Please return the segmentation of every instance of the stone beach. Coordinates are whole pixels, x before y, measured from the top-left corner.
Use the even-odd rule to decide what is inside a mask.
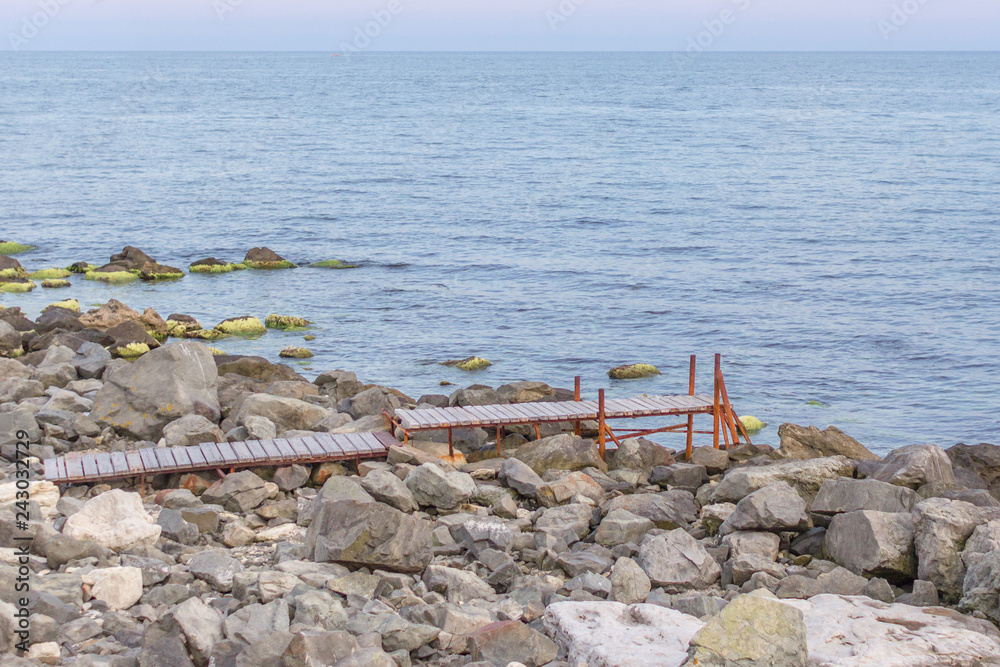
[[[309,325],[290,315],[228,317],[208,330],[184,314],[140,313],[115,300],[86,313],[68,300],[30,320],[14,307],[0,312],[0,665],[219,666],[572,666],[965,666],[1000,665],[1000,446],[912,444],[880,458],[839,429],[782,425],[776,445],[742,445],[726,452],[698,446],[689,462],[680,453],[642,438],[627,440],[602,461],[587,422],[580,437],[557,425],[508,429],[498,459],[492,431],[455,429],[457,457],[447,464],[447,433],[429,432],[391,449],[386,460],[245,469],[221,476],[214,471],[155,476],[141,489],[131,480],[59,487],[42,480],[42,460],[65,454],[385,429],[383,410],[571,399],[573,391],[530,381],[412,397],[390,387],[366,384],[349,370],[329,370],[310,380],[289,366],[254,357],[215,355],[205,340]],[[14,467],[16,432],[27,431],[31,444],[31,651],[14,654],[17,569]],[[95,273],[139,272],[141,280],[164,280],[176,272],[129,248]],[[283,259],[255,248],[254,268],[287,268]],[[486,360],[472,357],[452,363],[481,367]]]

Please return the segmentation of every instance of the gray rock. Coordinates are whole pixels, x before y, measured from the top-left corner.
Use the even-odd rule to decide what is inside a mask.
[[[768,558],[751,554],[744,554],[727,560],[723,567],[721,584],[725,585],[732,584],[743,586],[761,572],[774,580],[782,580],[786,575],[786,567]],[[747,588],[742,592],[749,592],[759,587],[755,585]]]
[[[584,549],[579,551],[567,551],[560,554],[556,560],[556,564],[572,578],[588,572],[601,574],[610,569],[612,565],[612,560],[605,550]]]
[[[638,562],[654,585],[661,586],[670,593],[691,589],[703,589],[715,583],[721,575],[721,568],[713,557],[683,529],[676,529],[657,536],[647,536],[640,547]]]
[[[295,598],[295,614],[293,622],[300,625],[327,630],[339,630],[346,628],[348,617],[340,602],[329,593],[317,590],[308,590]]]
[[[257,604],[250,604],[227,616],[224,621],[225,634],[228,639],[246,644],[251,644],[260,638],[275,633],[287,632],[289,628],[289,606],[283,599],[277,599],[265,605]]]
[[[311,559],[321,562],[330,561],[355,566],[372,566],[393,571],[421,572],[431,559],[431,524],[426,520],[414,517],[382,503],[350,500],[324,500],[306,535],[306,552]]]
[[[157,523],[162,529],[162,535],[181,544],[189,545],[194,544],[197,540],[200,532],[197,526],[184,520],[180,511],[169,509],[162,509],[157,518]]]
[[[184,633],[188,648],[197,665],[207,665],[215,644],[223,640],[224,636],[222,615],[216,609],[197,598],[193,597],[178,605],[173,612],[173,617]]]
[[[313,500],[298,516],[297,523],[302,526],[309,526],[325,502],[332,502],[340,500],[352,500],[364,503],[376,502],[374,498],[363,489],[357,479],[339,475],[335,475],[327,478],[319,492]]]
[[[461,604],[479,599],[492,599],[496,596],[491,586],[471,572],[449,567],[437,565],[429,565],[424,572],[422,580],[429,590],[440,593],[445,596],[448,602]]]
[[[940,483],[946,485],[954,485],[955,479],[951,461],[946,453],[936,445],[928,444],[926,445],[910,445],[893,450],[870,476],[871,478],[900,486],[905,486],[915,489],[922,485],[930,483]]]
[[[656,494],[639,494],[625,495],[614,498],[608,506],[609,512],[620,509],[626,510],[634,514],[651,520],[657,528],[666,529],[672,529],[688,525],[696,520],[697,512],[693,495],[687,491],[678,489]]]
[[[386,470],[373,470],[360,480],[362,487],[376,500],[390,505],[404,512],[412,512],[418,510],[419,506],[413,494],[403,481],[394,474]]]
[[[534,498],[546,484],[542,479],[530,466],[516,458],[509,458],[502,463],[498,476],[499,480],[523,496]]]
[[[268,496],[264,480],[249,470],[244,470],[227,475],[211,485],[201,496],[202,502],[221,505],[230,511],[243,513],[249,511],[263,502]]]
[[[79,378],[90,379],[97,379],[101,378],[107,365],[111,360],[112,356],[109,351],[100,345],[92,342],[84,342],[69,362],[75,368]]]
[[[977,526],[987,522],[990,510],[977,507],[967,503],[939,498],[931,498],[918,503],[915,508],[916,522],[914,541],[918,563],[918,575],[920,579],[932,582],[946,601],[956,601],[961,596],[966,567],[960,556],[967,541]]]
[[[714,503],[727,502],[737,502],[755,491],[780,481],[784,481],[794,488],[805,498],[813,498],[825,481],[845,476],[852,476],[856,465],[850,460],[841,456],[836,456],[802,461],[791,460],[764,466],[750,466],[731,470],[716,487],[712,499]]]
[[[211,442],[217,443],[225,441],[225,435],[215,423],[198,414],[190,414],[182,417],[164,427],[163,436],[167,447],[186,447]]]
[[[726,599],[710,595],[695,595],[697,596],[679,597],[673,600],[671,604],[671,608],[688,615],[701,619],[717,615],[729,603]]]
[[[665,487],[683,489],[693,493],[708,481],[708,474],[705,466],[686,463],[675,463],[668,466],[659,466],[652,469],[649,479],[650,483]]]
[[[895,600],[895,594],[891,586],[887,580],[883,578],[876,577],[869,580],[865,587],[864,594],[870,598],[892,604]]]
[[[0,446],[15,445],[18,441],[17,432],[24,431],[27,435],[27,441],[33,443],[41,441],[43,434],[32,412],[22,407],[10,412],[0,413]]]
[[[674,461],[672,452],[664,447],[643,438],[628,438],[614,451],[609,468],[613,470],[624,469],[637,470],[643,472],[648,476],[656,467],[671,465]]]
[[[911,593],[898,597],[897,601],[916,606],[927,607],[938,606],[940,602],[938,592],[934,584],[930,582],[921,580],[914,580]]]
[[[248,415],[243,418],[243,424],[235,429],[231,430],[227,435],[227,440],[232,441],[237,441],[241,439],[268,440],[274,440],[277,436],[277,427],[274,422],[265,417],[257,415]],[[245,431],[245,435],[236,435],[241,429]]]
[[[446,468],[433,463],[424,463],[409,472],[404,481],[417,503],[423,506],[431,506],[440,509],[451,509],[470,500],[477,490],[475,482],[469,474]]]
[[[383,387],[373,387],[357,394],[350,399],[347,413],[356,420],[366,416],[380,416],[384,410],[394,415],[395,410],[402,406],[400,399]]]
[[[884,577],[891,581],[900,582],[912,579],[916,574],[916,554],[914,550],[914,520],[912,515],[907,513],[860,510],[835,516],[826,532],[825,547],[833,560],[856,574],[872,577]]]
[[[540,476],[549,470],[560,470],[577,471],[592,466],[606,472],[607,466],[601,458],[594,442],[571,434],[560,434],[526,444],[515,451],[514,457],[524,462]]]
[[[292,465],[277,469],[274,474],[273,481],[278,487],[280,491],[287,492],[292,491],[303,486],[308,482],[311,475],[311,468],[301,465]]]
[[[185,667],[194,665],[188,656],[188,652],[181,638],[177,636],[161,636],[149,642],[145,642],[137,657],[139,667]]]
[[[310,431],[330,415],[330,410],[301,400],[266,394],[253,394],[244,400],[234,420],[237,425],[247,425],[247,419],[252,416],[263,417],[270,420],[275,426],[278,434],[291,430],[303,430]]]
[[[281,657],[281,667],[316,667],[320,665],[331,665],[351,656],[358,651],[358,644],[354,637],[343,631],[303,631],[295,634]]]
[[[189,572],[195,577],[204,581],[217,591],[222,592],[228,592],[232,590],[235,575],[243,571],[243,565],[237,560],[219,551],[203,551],[192,557],[188,564]]]
[[[610,579],[611,587],[611,594],[608,599],[620,602],[624,604],[636,604],[645,601],[651,590],[651,582],[642,568],[632,558],[622,557],[615,562]]]
[[[91,415],[101,426],[111,426],[138,439],[154,441],[159,440],[166,425],[184,415],[198,414],[215,423],[220,419],[220,407],[217,393],[218,377],[214,359],[206,346],[191,340],[164,346],[147,353],[131,364],[116,366],[104,374],[104,386],[96,395]]]
[[[761,557],[774,562],[777,558],[779,553],[780,539],[775,533],[767,532],[756,532],[738,531],[726,535],[723,539],[721,544],[728,545],[730,557],[735,558],[746,555],[751,555]]]
[[[217,531],[220,519],[220,513],[222,508],[216,505],[205,505],[207,506],[185,507],[179,510],[184,520],[196,526],[200,533],[213,533]]]
[[[911,489],[872,479],[840,478],[824,482],[810,508],[813,513],[831,516],[837,514],[862,510],[868,510],[880,512],[910,512],[921,498]]]
[[[493,549],[504,552],[509,551],[514,538],[514,533],[505,522],[496,517],[475,517],[450,527],[450,534],[457,542],[462,544],[477,557],[486,549]]]
[[[760,530],[777,532],[788,531],[801,531],[808,527],[809,523],[805,502],[793,488],[782,480],[753,492],[738,502],[735,510],[721,525],[719,532],[724,535],[731,532]]]
[[[15,376],[0,380],[0,403],[12,402],[16,403],[28,398],[40,397],[44,395],[45,391],[44,385],[37,381]]]
[[[624,509],[613,509],[605,517],[596,531],[593,540],[599,544],[610,546],[630,543],[639,544],[648,532],[657,526],[648,518],[634,514]]]
[[[120,565],[123,567],[133,567],[139,569],[141,573],[143,587],[153,586],[162,582],[167,579],[170,573],[170,566],[165,562],[159,559],[129,554],[122,554],[120,557]]]
[[[21,335],[12,325],[5,321],[0,320],[0,356],[4,357],[8,357],[20,355],[23,351],[22,344]]]
[[[783,458],[798,459],[802,460],[828,456],[842,455],[852,460],[879,460],[879,457],[872,453],[858,441],[832,426],[822,431],[815,426],[803,427],[788,423],[779,426],[778,433],[780,444],[777,454]]]
[[[518,662],[526,667],[539,667],[555,660],[559,652],[558,645],[543,634],[519,621],[501,621],[476,630],[470,637],[469,642],[472,659],[485,661],[495,665],[507,665]]]
[[[729,454],[724,450],[703,446],[701,447],[693,447],[691,459],[687,462],[691,464],[704,466],[709,475],[719,474],[725,472],[729,466]]]
[[[589,505],[579,504],[570,504],[562,506],[546,509],[535,522],[535,530],[555,537],[571,544],[587,536],[590,531],[590,524],[593,514],[593,510]]]
[[[967,613],[975,611],[979,611],[995,623],[1000,623],[1000,551],[991,551],[969,563],[963,582],[962,596],[959,603],[959,608]]]

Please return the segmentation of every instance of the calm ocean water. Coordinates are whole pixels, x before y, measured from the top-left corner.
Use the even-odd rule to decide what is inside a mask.
[[[164,263],[182,267],[206,255],[238,261],[251,246],[266,245],[299,264],[336,257],[362,265],[353,271],[300,270],[186,277],[178,283],[111,287],[79,280],[68,290],[0,296],[0,302],[36,314],[51,301],[74,296],[89,307],[116,297],[134,307],[193,314],[207,326],[234,315],[296,314],[317,322],[307,375],[341,367],[415,395],[439,392],[438,381],[493,384],[532,378],[567,387],[581,373],[587,395],[606,385],[612,395],[685,392],[688,354],[701,355],[700,390],[710,391],[711,353],[720,352],[736,409],[771,424],[756,440],[776,444],[775,427],[784,421],[842,428],[879,453],[903,444],[1000,441],[1000,76],[1000,54],[479,54],[369,54],[331,59],[330,54],[0,54],[0,237],[38,245],[38,251],[17,257],[31,270],[85,260],[101,264],[127,244],[139,246]],[[222,340],[220,349],[272,357],[302,334],[271,333],[256,341]],[[662,377],[625,383],[607,381],[608,367],[638,361],[659,365]],[[490,358],[496,365],[473,376],[436,363],[473,354]]]

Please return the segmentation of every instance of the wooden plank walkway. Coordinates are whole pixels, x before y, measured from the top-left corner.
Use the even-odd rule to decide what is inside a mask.
[[[484,427],[592,420],[598,420],[599,401],[579,401],[518,403],[511,404],[406,410],[396,410],[395,415],[405,431],[417,431],[461,427]],[[674,396],[646,396],[629,399],[608,399],[605,405],[605,419],[634,418],[652,416],[687,415],[713,412],[713,396],[701,394]]]
[[[168,448],[149,448],[125,452],[69,454],[44,461],[45,479],[55,483],[91,482],[128,477],[203,470],[289,465],[295,463],[317,463],[331,461],[382,458],[388,455],[389,447],[400,444],[388,430],[368,433],[340,434],[316,434],[310,437],[225,443],[205,443],[197,446]]]

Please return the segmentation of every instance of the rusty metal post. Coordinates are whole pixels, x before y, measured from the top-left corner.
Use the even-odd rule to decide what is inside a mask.
[[[599,432],[598,436],[599,448],[599,452],[602,460],[605,460],[605,427],[605,391],[603,388],[598,391],[598,420]]]
[[[690,462],[693,452],[693,438],[694,414],[689,414],[687,420],[686,460]],[[690,355],[689,382],[689,395],[693,396],[695,392],[696,360],[696,355]]]
[[[574,402],[581,402],[581,376],[576,376],[574,382]],[[576,436],[581,436],[582,432],[582,425],[580,421],[576,421],[574,424],[574,432]]]
[[[536,440],[540,440],[541,439],[540,428],[539,423],[534,423],[536,424],[533,424],[536,436]]]
[[[453,445],[453,428],[449,426],[448,431],[449,456],[452,460],[454,456]]]
[[[721,354],[716,353],[715,358],[714,383],[713,423],[713,447],[719,450],[720,422],[721,415],[720,412],[720,387],[719,380],[721,372]]]
[[[501,426],[498,424],[496,428],[496,449],[497,457],[500,458],[501,456]]]

